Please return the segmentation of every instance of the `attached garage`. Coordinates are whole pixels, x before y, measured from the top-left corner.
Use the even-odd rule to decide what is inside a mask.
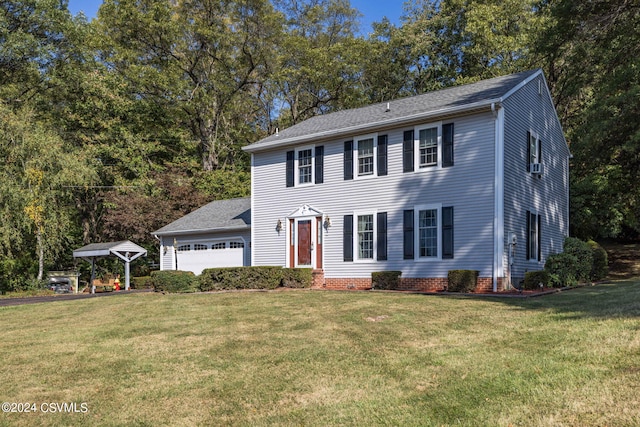
[[[160,241],[160,269],[190,271],[199,274],[206,268],[243,266],[250,265],[251,209],[250,197],[234,199],[214,201],[163,227],[152,234]]]

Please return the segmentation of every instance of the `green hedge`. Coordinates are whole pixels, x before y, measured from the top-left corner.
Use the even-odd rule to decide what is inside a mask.
[[[165,270],[163,271],[154,271],[151,273],[150,280],[152,286],[156,292],[180,293],[197,291],[197,279],[193,272],[169,270]]]
[[[543,270],[538,271],[534,271],[526,272],[523,286],[525,290],[540,290],[540,283],[544,286],[549,286],[549,274]]]
[[[480,271],[472,270],[450,270],[448,273],[448,284],[447,291],[452,292],[461,292],[465,293],[474,291],[477,285],[477,279]]]
[[[244,289],[274,289],[282,286],[292,288],[307,288],[311,287],[312,279],[312,273],[311,269],[286,269],[276,266],[254,266],[249,267],[213,268],[204,270],[199,278],[199,287],[201,291]]]
[[[153,284],[152,281],[151,276],[136,276],[131,278],[131,282],[130,284],[132,289],[149,289],[153,288]]]
[[[603,279],[607,277],[609,272],[608,267],[608,255],[606,251],[599,244],[592,240],[586,242],[590,247],[592,251],[593,260],[591,272],[591,280],[597,281]]]
[[[395,290],[399,289],[400,285],[400,277],[402,273],[401,271],[383,271],[379,272],[371,272],[372,280],[372,289],[391,290]]]

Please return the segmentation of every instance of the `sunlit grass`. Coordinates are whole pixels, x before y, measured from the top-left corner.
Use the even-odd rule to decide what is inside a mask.
[[[302,291],[172,295],[145,294],[0,308],[3,331],[0,343],[0,392],[3,402],[87,402],[87,414],[0,414],[1,425],[466,425],[525,426],[596,425],[625,426],[640,425],[640,410],[637,399],[640,376],[640,282],[630,281],[585,288],[535,299],[479,299],[386,293]]]

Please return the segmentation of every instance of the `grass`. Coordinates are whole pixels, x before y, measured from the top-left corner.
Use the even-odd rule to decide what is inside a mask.
[[[0,308],[0,324],[4,325],[0,345],[0,395],[4,402],[64,402],[87,403],[87,413],[0,414],[0,425],[204,425],[269,425],[574,426],[640,426],[640,407],[637,402],[640,380],[640,281],[628,280],[531,299],[482,299],[368,292],[292,291],[175,295],[141,294]]]

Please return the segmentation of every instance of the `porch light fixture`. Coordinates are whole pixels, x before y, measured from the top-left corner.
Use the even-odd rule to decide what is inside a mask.
[[[331,219],[329,216],[326,216],[323,223],[324,228],[327,229],[332,226]]]
[[[275,228],[277,232],[278,232],[282,231],[283,227],[283,225],[281,219],[278,219],[277,223]]]

